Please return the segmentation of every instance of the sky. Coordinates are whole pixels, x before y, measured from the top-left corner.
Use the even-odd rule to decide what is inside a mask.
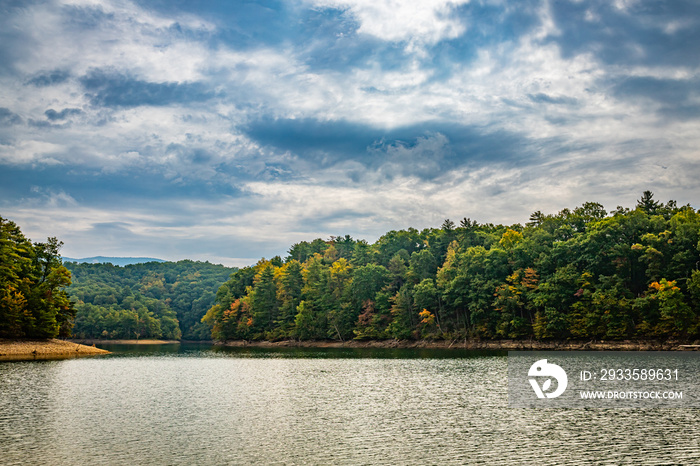
[[[653,191],[656,199],[700,207],[700,3],[696,1],[594,0],[471,0],[314,0],[256,1],[0,0],[0,216],[12,220],[35,242],[52,235],[64,242],[63,256],[147,256],[169,260],[190,259],[241,267],[286,252],[296,242],[346,234],[372,242],[391,229],[439,227],[447,217],[458,223],[465,216],[482,223],[523,224],[535,210],[550,214],[594,200],[607,208],[632,207],[645,189]]]

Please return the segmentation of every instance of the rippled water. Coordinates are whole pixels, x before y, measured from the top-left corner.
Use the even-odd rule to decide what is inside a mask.
[[[0,363],[0,464],[199,464],[700,464],[700,410],[682,409],[613,410],[587,409],[512,409],[507,407],[507,359],[505,354],[400,350],[279,350],[223,349],[187,345],[163,347],[119,348],[119,353],[106,357],[57,361]]]

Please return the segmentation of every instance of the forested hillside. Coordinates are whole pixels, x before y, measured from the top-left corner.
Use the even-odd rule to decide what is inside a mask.
[[[530,339],[687,339],[700,337],[700,279],[699,264],[700,214],[688,205],[679,208],[675,201],[659,204],[647,190],[634,208],[619,207],[609,214],[599,203],[590,202],[549,216],[535,211],[526,225],[492,225],[464,219],[457,225],[447,219],[439,229],[390,231],[372,244],[346,236],[294,244],[283,261],[279,256],[239,270],[217,291],[217,304],[210,309],[203,320],[210,325],[215,339],[406,339],[503,338]]]
[[[71,284],[69,272],[62,266],[59,251],[62,244],[55,238],[48,238],[47,242],[32,242],[23,235],[19,227],[13,222],[0,217],[0,337],[11,338],[48,338],[70,335],[71,324],[75,311],[64,288]]]
[[[76,315],[73,335],[80,338],[94,338],[127,339],[139,338],[192,339],[197,340],[210,338],[209,328],[200,322],[203,315],[214,303],[216,290],[235,269],[213,264],[185,260],[176,262],[134,264],[121,267],[110,264],[65,263],[66,268],[72,273],[73,284],[67,289],[71,299],[75,301]]]

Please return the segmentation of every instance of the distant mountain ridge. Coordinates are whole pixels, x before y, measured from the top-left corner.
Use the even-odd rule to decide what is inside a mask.
[[[95,256],[94,257],[90,257],[78,259],[73,258],[63,257],[63,262],[92,263],[110,263],[116,266],[123,266],[151,262],[168,262],[159,258],[137,257],[117,257]]]

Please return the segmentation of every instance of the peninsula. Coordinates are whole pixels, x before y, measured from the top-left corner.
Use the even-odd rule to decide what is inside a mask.
[[[58,339],[36,340],[14,340],[0,339],[0,361],[5,360],[59,359],[82,356],[109,354],[109,351],[92,346],[88,346]]]

